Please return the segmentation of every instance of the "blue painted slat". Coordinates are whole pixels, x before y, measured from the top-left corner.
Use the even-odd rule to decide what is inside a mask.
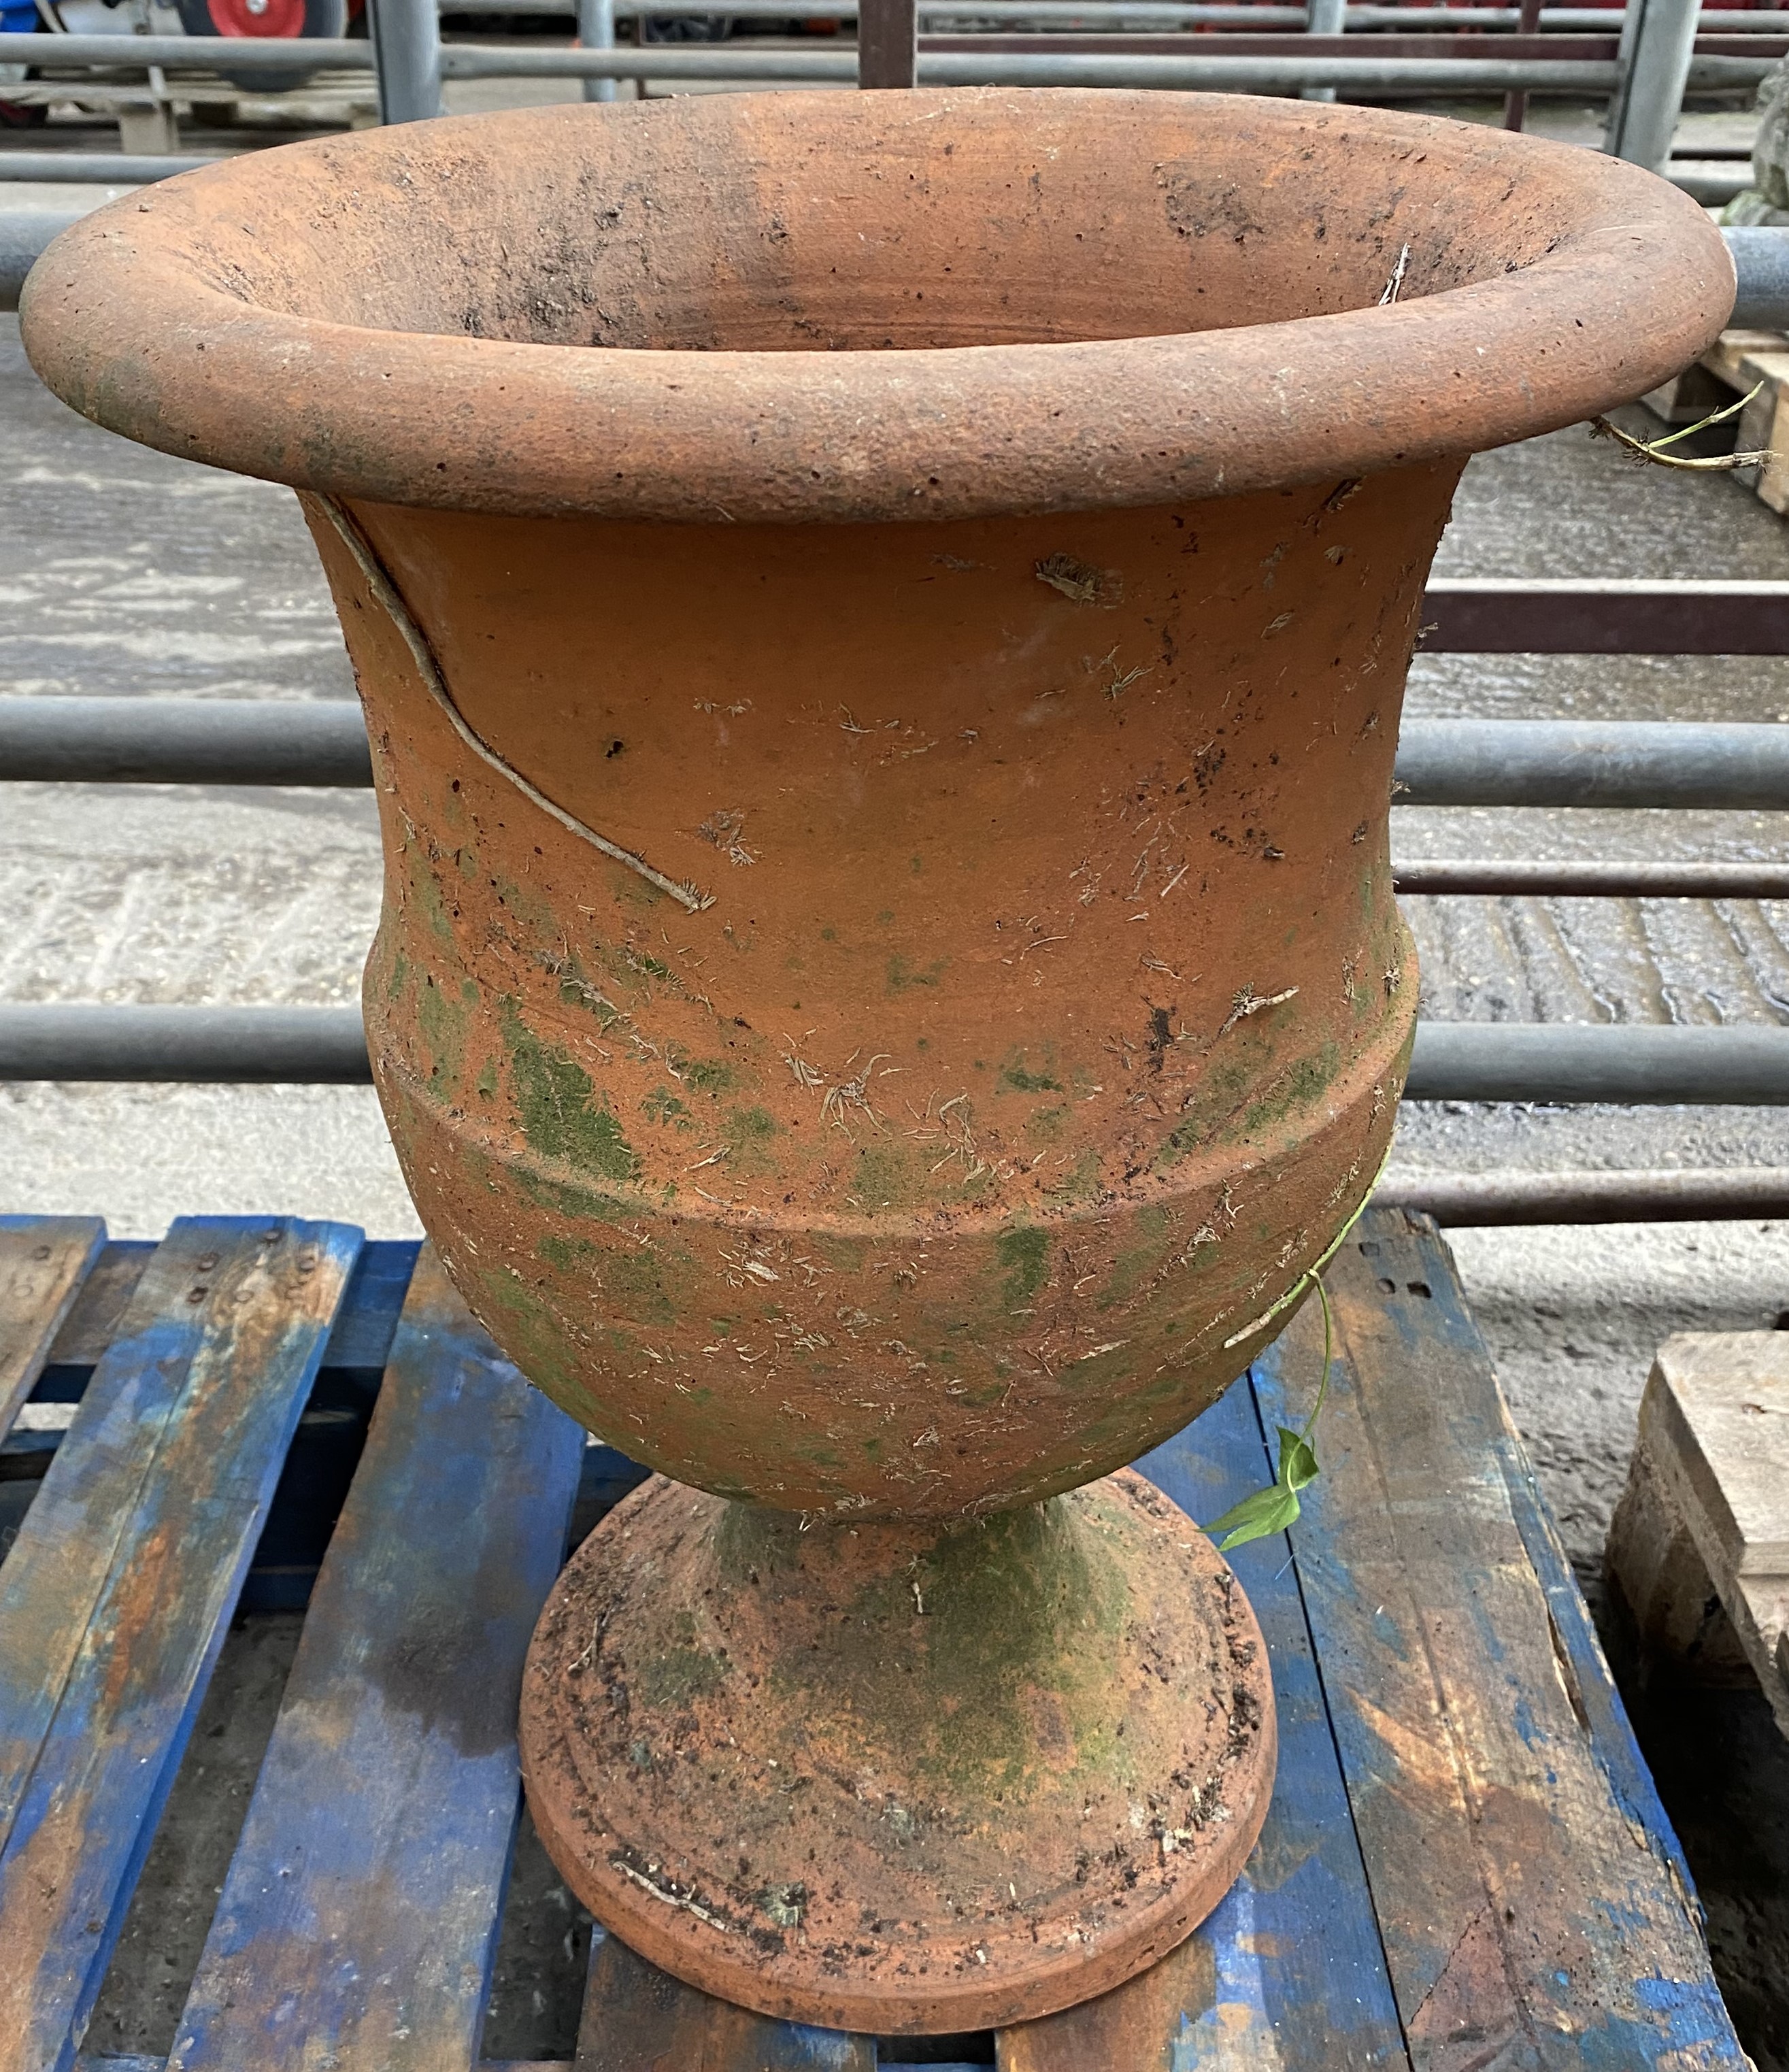
[[[1371,1211],[1328,1271],[1340,1351],[1316,1449],[1324,1467],[1292,1538],[1412,2061],[1425,2072],[1516,2063],[1538,2072],[1736,2072],[1744,2062],[1714,1984],[1676,1848],[1614,1704],[1568,1577],[1544,1585],[1511,1494],[1521,1452],[1446,1252],[1433,1231],[1392,1211]],[[1256,1368],[1261,1400],[1271,1417],[1311,1400],[1321,1357],[1320,1320],[1307,1308]]]
[[[421,1248],[418,1240],[371,1240],[364,1246],[344,1297],[322,1363],[326,1368],[379,1371],[385,1368]]]
[[[38,1404],[77,1402],[84,1391],[95,1365],[113,1336],[157,1244],[148,1240],[108,1240],[101,1248],[51,1350],[49,1360],[30,1399]]]
[[[664,1973],[598,1926],[594,1932],[574,2072],[876,2072],[877,2051],[872,2038],[772,2019],[722,2000]]]
[[[169,2072],[245,2072],[329,2066],[332,2072],[468,2072],[475,2062],[520,1796],[515,1729],[523,1659],[535,1621],[559,1567],[583,1449],[582,1431],[520,1378],[472,1321],[426,1249],[417,1266],[359,1470],[325,1559],[273,1737],[169,2062]]]
[[[179,1222],[150,1262],[0,1576],[0,2072],[66,2072],[99,1984],[232,1610],[290,1435],[315,1374],[331,1322],[361,1241],[358,1230],[287,1219],[214,1219]]]
[[[1283,1536],[1236,1549],[1231,1559],[1268,1641],[1281,1738],[1278,1774],[1266,1826],[1241,1879],[1193,1938],[1150,1973],[1079,2009],[999,2034],[1001,2072],[1202,2072],[1202,2068],[1270,2067],[1281,2072],[1350,2072],[1406,2065],[1395,2007],[1295,1572]],[[1271,1475],[1252,1396],[1244,1380],[1183,1433],[1137,1465],[1194,1519],[1211,1519]]]
[[[99,1218],[0,1215],[0,1441],[4,1439],[40,1375],[57,1333],[105,1242],[105,1226]]]

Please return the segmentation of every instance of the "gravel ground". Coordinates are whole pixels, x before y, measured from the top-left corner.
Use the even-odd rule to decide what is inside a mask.
[[[343,698],[352,686],[321,578],[290,495],[143,452],[72,417],[35,383],[8,318],[0,335],[1,693]],[[377,910],[378,850],[370,799],[345,793],[11,787],[0,838],[0,997],[22,1000],[348,1001]],[[1457,1233],[1454,1245],[1473,1303],[1574,1558],[1592,1591],[1606,1519],[1623,1474],[1652,1347],[1672,1330],[1766,1327],[1789,1305],[1783,1229],[1757,1223]],[[355,1219],[379,1236],[417,1230],[372,1094],[360,1090],[20,1087],[0,1087],[0,1146],[6,1209],[105,1212],[116,1235],[155,1235],[178,1213],[279,1210]],[[1744,902],[1410,901],[1428,1014],[1486,1021],[1779,1022],[1789,1015],[1789,907]],[[1730,481],[1636,468],[1577,430],[1481,458],[1469,470],[1438,566],[1453,574],[1789,577],[1789,531]],[[292,1621],[253,1620],[232,1635],[94,2025],[90,2049],[164,2051],[290,1657]],[[1789,1118],[1776,1110],[1568,1110],[1440,1105],[1403,1111],[1400,1164],[1469,1169],[1789,1162]],[[1789,718],[1789,662],[1770,660],[1419,657],[1409,705],[1421,715]],[[1395,824],[1400,855],[1789,857],[1783,816],[1403,811]],[[491,2055],[542,2056],[567,2050],[582,1954],[577,1914],[526,1836],[518,1909],[500,1968]],[[1789,2069],[1769,2012],[1789,1960],[1761,1873],[1721,1856],[1720,1819],[1693,1811],[1722,1959],[1766,2072]],[[1745,1743],[1775,1807],[1789,1807],[1753,1736]]]

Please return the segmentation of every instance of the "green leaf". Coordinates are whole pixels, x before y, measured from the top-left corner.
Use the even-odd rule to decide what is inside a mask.
[[[1321,1470],[1309,1439],[1328,1393],[1334,1346],[1332,1318],[1326,1289],[1316,1268],[1310,1276],[1322,1305],[1324,1325],[1323,1369],[1318,1395],[1303,1432],[1278,1426],[1280,1448],[1275,1484],[1243,1499],[1204,1528],[1209,1534],[1225,1536],[1218,1542],[1220,1553],[1256,1539],[1285,1531],[1302,1515],[1298,1491],[1314,1482]],[[1336,1248],[1334,1245],[1323,1256],[1326,1262]]]
[[[1277,1475],[1277,1485],[1293,1492],[1307,1486],[1318,1478],[1320,1470],[1308,1437],[1283,1426],[1278,1428],[1281,1445]]]
[[[1209,1533],[1225,1535],[1218,1543],[1220,1553],[1252,1540],[1284,1531],[1300,1515],[1299,1499],[1293,1489],[1278,1482],[1273,1487],[1257,1491],[1245,1498],[1205,1528]]]

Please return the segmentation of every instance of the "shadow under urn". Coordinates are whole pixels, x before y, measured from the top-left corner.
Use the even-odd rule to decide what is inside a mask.
[[[1647,174],[1588,151],[1420,117],[1236,97],[972,91],[733,96],[452,119],[265,151],[145,189],[60,238],[31,278],[23,321],[33,364],[76,409],[137,440],[298,487],[339,609],[371,734],[388,877],[364,998],[378,1090],[422,1219],[467,1301],[527,1375],[586,1426],[657,1470],[577,1552],[544,1613],[525,1677],[520,1737],[530,1803],[556,1864],[602,1922],[680,1978],[769,2014],[878,2033],[972,2029],[1037,2016],[1114,1988],[1186,1937],[1240,1872],[1266,1811],[1276,1740],[1265,1651],[1241,1590],[1197,1527],[1124,1466],[1198,1416],[1278,1331],[1382,1164],[1412,1038],[1418,983],[1388,872],[1388,812],[1401,692],[1429,561],[1466,455],[1599,412],[1676,372],[1720,330],[1733,286],[1721,240],[1693,203]]]

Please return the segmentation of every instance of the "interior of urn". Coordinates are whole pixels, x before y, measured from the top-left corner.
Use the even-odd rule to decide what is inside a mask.
[[[1566,226],[1561,179],[1496,133],[1351,109],[1344,124],[1289,103],[1206,97],[1063,92],[925,94],[903,121],[881,97],[813,92],[696,97],[605,109],[537,109],[353,139],[353,181],[321,224],[296,199],[289,234],[237,245],[220,215],[217,254],[252,299],[295,313],[382,328],[577,347],[788,352],[995,346],[1191,332],[1366,308],[1379,302],[1408,244],[1404,299],[1507,272],[1541,255]]]

